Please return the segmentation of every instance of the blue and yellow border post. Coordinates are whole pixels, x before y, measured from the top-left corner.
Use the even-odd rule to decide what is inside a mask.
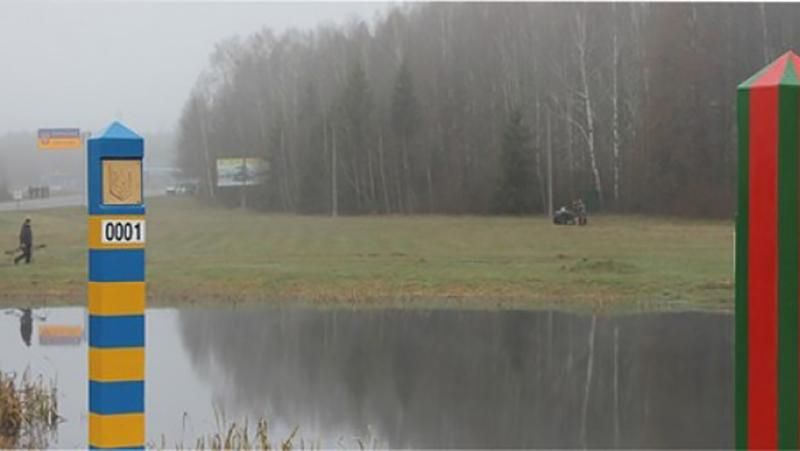
[[[89,327],[89,448],[143,448],[145,444],[145,408],[144,404],[145,344],[145,211],[141,170],[144,153],[144,139],[117,121],[88,142],[88,241],[89,245],[88,292]]]

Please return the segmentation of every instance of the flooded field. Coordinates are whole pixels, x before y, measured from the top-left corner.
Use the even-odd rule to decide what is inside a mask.
[[[147,435],[152,444],[193,444],[198,436],[223,430],[225,424],[267,418],[274,439],[286,438],[298,426],[297,437],[321,447],[366,447],[417,448],[578,448],[730,448],[733,444],[733,316],[697,313],[654,314],[608,317],[547,312],[282,310],[254,309],[160,309],[147,311]],[[28,370],[57,382],[60,413],[65,419],[51,445],[61,447],[86,447],[87,430],[86,336],[64,341],[53,340],[41,326],[58,326],[70,332],[87,322],[82,308],[36,309],[30,314],[0,314],[0,368],[3,372]]]

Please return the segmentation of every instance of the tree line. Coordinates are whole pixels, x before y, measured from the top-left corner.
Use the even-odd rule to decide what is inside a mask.
[[[582,197],[593,211],[728,217],[735,209],[736,157],[735,93],[736,85],[798,42],[800,9],[790,4],[615,3],[611,4],[525,3],[444,3],[394,6],[370,21],[354,20],[342,25],[322,25],[313,30],[291,30],[278,34],[266,29],[245,38],[233,37],[218,43],[184,107],[178,130],[178,164],[186,176],[199,179],[202,195],[213,203],[239,204],[240,191],[216,186],[216,159],[230,157],[254,157],[268,160],[271,174],[263,185],[246,187],[247,205],[261,210],[321,214],[513,213],[529,214],[546,212],[550,194],[556,206]]]

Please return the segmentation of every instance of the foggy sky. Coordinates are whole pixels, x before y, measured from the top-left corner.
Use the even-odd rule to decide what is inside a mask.
[[[167,131],[175,126],[182,106],[199,74],[206,66],[214,44],[223,38],[236,34],[243,37],[266,26],[278,31],[293,27],[310,28],[322,22],[340,23],[355,16],[367,19],[386,9],[387,3],[322,3],[296,2],[274,3],[138,3],[69,1],[45,2],[0,0],[0,135],[12,131],[32,131],[41,127],[76,127],[96,131],[113,119],[121,119],[137,131]]]

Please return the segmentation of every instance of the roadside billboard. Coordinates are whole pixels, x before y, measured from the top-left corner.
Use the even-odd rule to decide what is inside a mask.
[[[83,144],[83,140],[79,128],[45,128],[38,130],[37,137],[37,144],[39,149],[46,150],[55,150],[78,149],[82,148]]]
[[[259,158],[222,158],[217,160],[217,187],[224,187],[258,185],[265,183],[269,170],[269,164],[266,160]]]

